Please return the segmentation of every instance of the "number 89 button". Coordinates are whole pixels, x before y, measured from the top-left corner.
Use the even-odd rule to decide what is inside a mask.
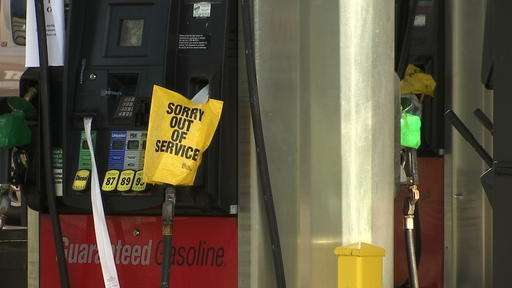
[[[132,170],[125,170],[121,172],[118,183],[117,184],[117,190],[123,192],[130,190],[132,185],[135,172]]]

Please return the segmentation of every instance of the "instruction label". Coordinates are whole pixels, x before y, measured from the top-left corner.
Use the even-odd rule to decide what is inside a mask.
[[[52,159],[53,179],[55,188],[56,196],[63,196],[63,149],[60,147],[53,147],[52,152]]]
[[[86,189],[92,167],[91,156],[84,130],[81,133],[79,146],[80,144],[78,159],[78,170],[75,175],[72,186],[72,189],[76,191],[83,191]],[[95,145],[96,137],[96,131],[92,131],[92,137],[93,145]]]
[[[179,38],[178,48],[184,50],[204,50],[208,49],[209,43],[209,37],[208,35],[196,34],[181,34],[180,33]]]
[[[112,131],[111,133],[110,146],[108,162],[108,169],[110,170],[115,169],[120,170],[124,169],[124,163],[125,153],[126,141],[127,131]]]
[[[124,159],[124,164],[123,169],[139,170],[143,169],[145,148],[147,135],[147,131],[127,131],[128,136],[126,140],[126,151]]]
[[[84,169],[86,169],[91,170],[92,168],[91,156],[89,150],[89,149],[85,135],[85,134],[82,130],[80,140],[80,144],[78,168],[79,170]],[[96,131],[92,131],[92,137],[93,145],[95,145],[96,139]]]

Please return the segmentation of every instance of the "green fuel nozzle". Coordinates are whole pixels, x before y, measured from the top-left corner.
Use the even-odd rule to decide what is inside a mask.
[[[401,146],[416,149],[420,146],[421,142],[421,114],[422,106],[419,102],[415,95],[411,94],[406,94],[401,96],[401,116],[400,120],[401,136],[400,142]]]
[[[6,114],[0,115],[0,149],[8,149],[29,144],[31,141],[31,133],[26,120],[37,120],[37,109],[30,103],[30,99],[38,92],[33,88],[31,88],[24,97],[9,97],[6,101],[12,112]]]
[[[31,141],[31,132],[25,119],[25,113],[19,110],[15,110],[10,113],[6,114],[0,115],[0,149],[8,149],[25,145],[29,144]]]
[[[400,122],[401,126],[401,139],[400,143],[402,147],[403,146],[416,149],[420,146],[421,142],[421,120],[420,116],[415,115],[407,113],[402,113]]]

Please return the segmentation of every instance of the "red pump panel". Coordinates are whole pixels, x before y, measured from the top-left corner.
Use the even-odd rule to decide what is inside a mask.
[[[171,287],[190,288],[208,287],[213,288],[238,288],[237,239],[237,219],[233,217],[176,217],[174,229],[173,246],[171,253]],[[126,288],[160,288],[160,278],[163,249],[161,238],[161,224],[160,217],[150,216],[107,216],[107,222],[121,287]],[[92,215],[61,215],[60,217],[69,276],[70,276],[70,287],[77,288],[104,287],[96,246]],[[40,224],[40,288],[56,288],[60,287],[51,223],[48,215],[41,215]]]

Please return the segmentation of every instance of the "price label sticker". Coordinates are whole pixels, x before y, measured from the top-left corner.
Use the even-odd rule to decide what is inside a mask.
[[[120,175],[119,180],[117,186],[117,190],[123,192],[130,190],[131,186],[132,186],[133,180],[135,173],[133,170],[125,170],[120,173]]]
[[[119,176],[120,172],[117,170],[110,170],[105,173],[105,177],[101,189],[104,191],[110,192],[115,190]]]
[[[133,191],[138,192],[144,191],[146,187],[146,183],[143,180],[143,170],[142,170],[135,172],[134,182],[132,188]]]

